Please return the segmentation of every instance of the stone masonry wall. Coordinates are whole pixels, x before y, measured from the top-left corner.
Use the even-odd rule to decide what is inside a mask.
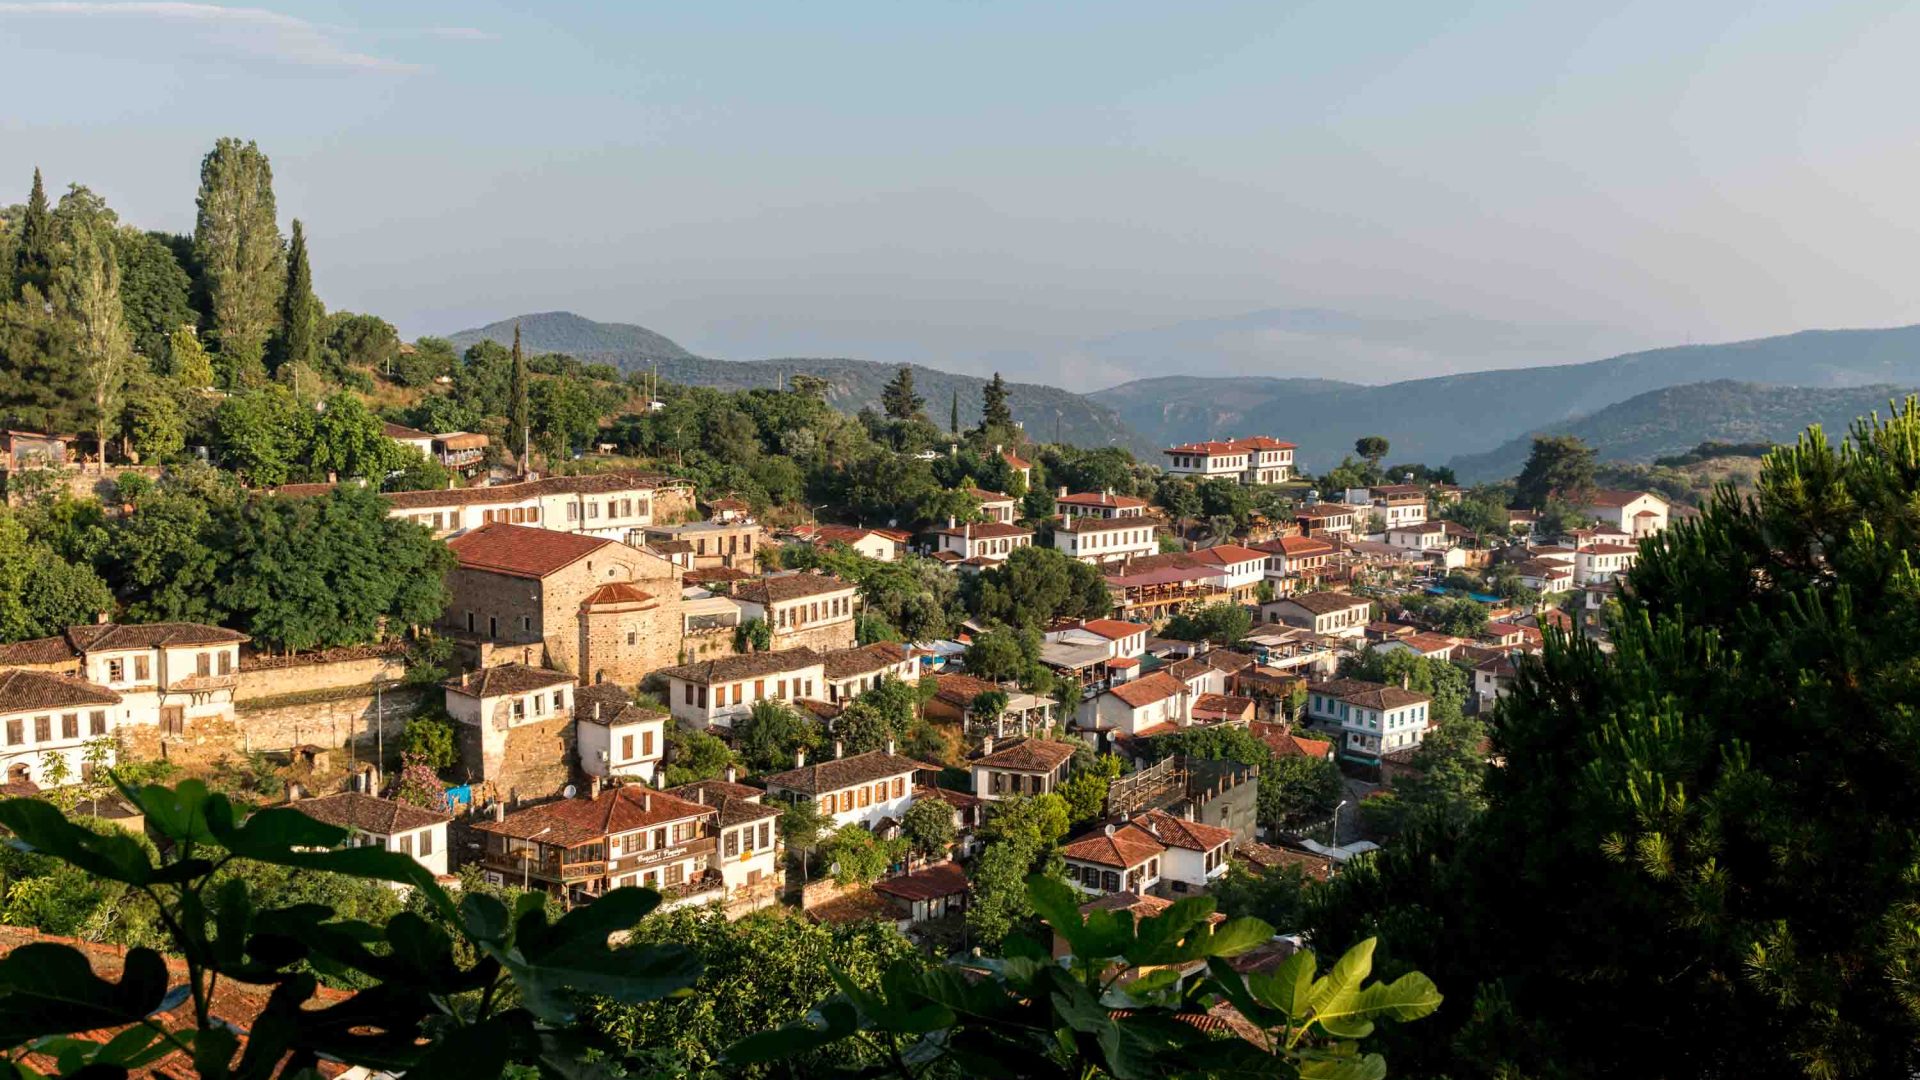
[[[689,485],[682,487],[664,487],[655,491],[653,498],[653,521],[658,524],[675,524],[695,519],[698,515],[693,488]]]
[[[572,779],[575,755],[575,726],[571,713],[507,729],[502,739],[496,730],[488,748],[482,746],[482,731],[478,726],[462,724],[459,732],[463,766],[468,770],[481,801],[491,797],[505,801],[548,798],[560,793]]]
[[[302,743],[340,749],[354,742],[356,756],[371,758],[383,739],[391,750],[401,735],[407,720],[418,712],[427,698],[421,687],[395,686],[376,695],[372,687],[354,688],[345,692],[284,695],[237,704],[231,721],[222,717],[191,718],[181,736],[164,740],[158,725],[139,725],[119,729],[126,754],[131,760],[158,760],[211,759],[254,751],[284,751]],[[376,728],[376,700],[380,703]]]
[[[605,611],[580,615],[581,633],[584,644],[579,673],[584,682],[610,681],[625,686],[636,686],[653,671],[678,664],[681,644],[680,628],[682,621],[679,604],[675,602],[632,611]],[[634,644],[628,644],[630,633]]]
[[[805,646],[819,652],[850,648],[856,644],[855,623],[851,618],[841,622],[810,626],[796,631],[778,632],[773,637],[772,646],[773,650],[786,650]]]
[[[251,658],[243,660],[234,691],[235,703],[320,691],[343,690],[399,681],[405,676],[404,654],[363,656],[341,660],[269,666],[262,664],[255,666]]]

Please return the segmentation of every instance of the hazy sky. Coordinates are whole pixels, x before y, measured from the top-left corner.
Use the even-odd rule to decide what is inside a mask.
[[[283,3],[263,8],[186,3],[0,2],[0,203],[18,200],[36,163],[56,186],[85,181],[132,221],[189,230],[199,157],[218,135],[255,137],[272,157],[282,216],[306,221],[321,295],[332,306],[383,313],[409,335],[448,331],[518,312],[554,309],[641,323],[715,356],[844,354],[971,366],[1066,350],[1082,339],[1270,307],[1317,305],[1388,316],[1448,313],[1515,322],[1600,324],[1638,342],[1729,339],[1805,328],[1919,322],[1920,150],[1910,119],[1920,92],[1920,6],[1888,3],[1133,3],[725,3]]]

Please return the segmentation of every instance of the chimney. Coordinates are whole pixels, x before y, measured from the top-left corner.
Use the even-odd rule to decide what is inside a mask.
[[[1410,676],[1408,672],[1403,672],[1401,683],[1401,686],[1403,690],[1409,689]]]
[[[895,739],[889,738],[886,743],[886,753],[890,756],[895,755],[896,746]]]
[[[982,757],[991,756],[994,751],[995,740],[992,734],[988,734],[983,738],[982,749]]]
[[[590,778],[588,795],[590,799],[596,799],[601,793],[602,781],[600,776],[596,775]]]
[[[726,781],[730,784],[737,783],[737,770],[735,766],[730,764],[726,771]]]
[[[643,792],[642,798],[643,808],[643,812],[648,812],[651,808],[651,796],[649,792]]]
[[[602,703],[596,699],[593,704],[593,714],[592,718],[596,721],[601,720],[601,713]]]
[[[948,527],[950,530],[958,527],[957,519],[954,515],[950,515]]]
[[[505,807],[504,803],[496,801],[491,808],[492,821],[499,822],[504,821],[505,811]]]
[[[1057,492],[1057,498],[1065,498],[1069,493],[1069,488],[1065,485],[1059,485]]]
[[[806,751],[804,747],[798,747],[795,751],[795,769],[804,768],[806,764]]]
[[[333,470],[329,470],[327,473],[327,484],[337,484],[337,473]]]
[[[455,480],[450,476],[445,486],[449,490],[453,490],[455,487]]]
[[[302,785],[296,782],[287,784],[286,792],[289,803],[297,801],[303,797],[305,793]]]
[[[843,757],[843,741],[836,739],[833,744],[833,758],[837,760]]]
[[[95,619],[96,625],[106,625],[110,623],[111,616],[109,612],[103,610],[96,613]]]

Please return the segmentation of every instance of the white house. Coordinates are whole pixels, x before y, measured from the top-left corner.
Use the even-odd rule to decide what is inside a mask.
[[[4,732],[4,745],[0,747],[0,767],[6,783],[30,783],[42,787],[52,787],[89,779],[94,765],[111,766],[117,762],[111,734],[122,725],[141,722],[133,719],[121,693],[68,675],[21,669],[0,670],[0,732]],[[88,744],[97,741],[99,748],[92,753],[98,761],[88,762]],[[60,767],[51,769],[49,755],[59,758]]]
[[[831,703],[847,702],[876,687],[889,678],[908,683],[917,683],[919,678],[919,661],[910,648],[896,643],[878,642],[864,646],[822,653],[826,691],[825,700]]]
[[[1050,793],[1065,779],[1077,747],[1074,743],[1035,738],[1016,739],[997,747],[994,739],[988,736],[983,745],[982,755],[971,762],[970,769],[974,794],[981,799],[998,800],[1021,795],[1032,796]]]
[[[473,732],[465,742],[470,752],[477,747],[480,760],[467,762],[481,781],[492,781],[502,774],[510,730],[571,718],[576,679],[571,674],[517,663],[510,663],[463,674],[442,683],[446,711],[452,719]]]
[[[1316,579],[1324,574],[1334,549],[1332,544],[1322,538],[1306,536],[1289,536],[1251,545],[1251,549],[1266,553],[1264,576],[1278,596],[1291,595],[1303,584]]]
[[[1150,520],[1138,515],[1109,517],[1077,516],[1069,510],[1057,520],[1050,537],[1051,545],[1070,557],[1091,564],[1122,562],[1155,554],[1158,550],[1155,527]]]
[[[774,649],[783,648],[791,637],[805,633],[805,643],[822,647],[840,642],[850,647],[855,641],[855,620],[858,603],[858,585],[827,573],[782,573],[742,583],[732,591],[743,620],[763,619],[772,630]]]
[[[1105,649],[1105,660],[1141,656],[1145,651],[1146,641],[1150,628],[1147,624],[1111,619],[1095,619],[1082,621],[1049,629],[1044,635],[1046,642],[1073,645],[1086,645]]]
[[[632,703],[625,690],[614,684],[599,684],[576,691],[576,750],[582,771],[592,777],[635,777],[652,784],[665,755],[667,711],[651,705]]]
[[[1584,545],[1577,549],[1574,567],[1575,583],[1581,585],[1595,584],[1609,581],[1631,569],[1637,561],[1639,550],[1638,545],[1624,544],[1593,543]]]
[[[1367,599],[1340,592],[1325,591],[1302,593],[1261,604],[1261,623],[1282,624],[1305,630],[1324,637],[1357,637],[1363,635],[1365,624],[1370,620],[1371,604]]]
[[[1436,519],[1388,527],[1386,535],[1388,545],[1421,552],[1454,548],[1472,539],[1473,532],[1453,522]]]
[[[1161,865],[1161,877],[1173,895],[1201,892],[1228,872],[1234,837],[1231,829],[1180,818],[1156,808],[1135,819],[1164,849]]]
[[[1513,568],[1521,584],[1544,595],[1549,595],[1569,591],[1574,587],[1575,568],[1571,563],[1543,557],[1536,557],[1514,564]]]
[[[1357,507],[1339,503],[1322,502],[1311,505],[1300,507],[1295,511],[1295,520],[1307,536],[1318,537],[1345,535],[1366,525],[1370,514],[1370,507]]]
[[[1670,507],[1666,500],[1647,491],[1603,490],[1592,491],[1585,504],[1575,508],[1581,515],[1597,520],[1626,534],[1636,540],[1656,534],[1665,529],[1669,521]]]
[[[1157,671],[1141,677],[1118,683],[1080,705],[1076,722],[1082,730],[1111,731],[1129,737],[1184,724],[1188,717],[1192,696],[1187,684],[1164,671]]]
[[[444,539],[495,521],[631,542],[631,532],[655,524],[655,502],[665,488],[686,489],[686,483],[651,474],[613,472],[573,476],[557,476],[499,485],[391,493],[384,495],[393,517],[422,524]]]
[[[766,777],[768,796],[791,801],[812,801],[838,827],[857,825],[871,830],[890,822],[897,825],[913,803],[913,773],[921,767],[919,762],[895,754],[892,742],[883,750],[807,764],[803,750],[796,755],[796,768]]]
[[[291,808],[315,820],[349,830],[348,847],[371,846],[408,856],[437,877],[449,874],[448,831],[451,815],[353,790],[311,798],[298,799],[289,804]]]
[[[1344,494],[1347,502],[1361,505],[1380,515],[1389,529],[1402,525],[1417,524],[1426,521],[1428,512],[1428,501],[1425,489],[1415,484],[1399,484],[1350,489]]]
[[[1428,728],[1430,696],[1399,687],[1346,678],[1309,685],[1308,716],[1312,720],[1339,733],[1341,756],[1366,763],[1377,763],[1384,754],[1421,744]]]
[[[1071,493],[1064,487],[1060,487],[1055,503],[1060,514],[1080,518],[1106,519],[1144,516],[1149,505],[1147,500],[1131,496],[1114,495],[1110,490],[1099,492]]]
[[[736,783],[733,768],[729,768],[727,778],[702,781],[673,788],[668,793],[681,799],[719,810],[712,827],[717,836],[717,862],[728,898],[733,901],[752,900],[754,908],[775,903],[781,879],[779,860],[781,845],[777,824],[781,808],[764,803],[762,790]]]
[[[1245,438],[1196,442],[1175,446],[1162,451],[1169,460],[1167,471],[1172,474],[1202,478],[1225,478],[1244,485],[1264,485],[1285,483],[1292,478],[1295,444],[1263,436]]]
[[[82,657],[82,670],[87,680],[119,693],[132,719],[158,724],[163,736],[179,736],[196,723],[233,720],[233,692],[238,680],[239,646],[250,639],[246,635],[220,627],[191,623],[115,624],[103,623],[68,628],[65,636]]]
[[[843,544],[862,556],[884,562],[897,561],[904,552],[907,535],[898,531],[839,525],[808,525],[794,528],[786,534],[790,538],[824,548],[837,543]]]
[[[1096,895],[1123,893],[1144,895],[1160,883],[1167,848],[1143,827],[1129,822],[1118,825],[1106,825],[1099,831],[1072,840],[1061,849],[1069,882],[1085,893]]]
[[[702,729],[714,726],[730,727],[735,718],[746,715],[755,701],[772,700],[790,703],[804,699],[815,699],[824,693],[824,661],[811,648],[800,648],[730,656],[664,669],[656,673],[666,681],[668,707],[674,717]]]
[[[1502,654],[1483,661],[1474,667],[1474,689],[1483,709],[1487,708],[1510,691],[1516,674],[1514,663],[1510,655]]]
[[[979,488],[967,488],[968,493],[979,501],[981,512],[986,521],[999,524],[1012,524],[1017,515],[1017,500],[1011,495]]]
[[[1032,531],[1013,524],[988,521],[959,523],[950,518],[948,527],[935,533],[937,544],[935,556],[943,561],[977,568],[1003,562],[1014,549],[1031,545],[1033,537]]]

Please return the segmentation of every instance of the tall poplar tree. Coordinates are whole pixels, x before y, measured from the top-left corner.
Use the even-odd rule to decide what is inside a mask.
[[[212,335],[216,344],[223,377],[229,388],[256,382],[264,377],[264,349],[279,322],[281,297],[285,287],[285,249],[277,223],[270,162],[254,142],[222,137],[202,161],[194,251],[201,266],[212,315]]]
[[[960,415],[958,406],[957,387],[950,391],[950,431],[956,435],[960,432]]]
[[[509,394],[507,438],[510,452],[516,455],[523,471],[527,467],[526,450],[530,436],[530,415],[528,371],[522,345],[520,325],[516,322],[512,350],[512,368]]]
[[[28,201],[22,217],[14,251],[14,262],[11,268],[11,297],[18,297],[29,284],[44,293],[48,285],[53,259],[53,239],[49,208],[40,170],[36,167]]]
[[[311,273],[303,225],[298,218],[292,222],[291,240],[287,260],[287,276],[281,304],[282,347],[279,362],[300,364],[310,369],[315,367],[319,354],[319,306],[313,291]]]
[[[49,296],[56,312],[69,321],[76,331],[76,357],[89,396],[89,412],[102,465],[106,461],[109,429],[117,429],[133,355],[121,294],[121,272],[115,248],[118,221],[100,198],[83,186],[75,184],[54,215],[56,260]]]

